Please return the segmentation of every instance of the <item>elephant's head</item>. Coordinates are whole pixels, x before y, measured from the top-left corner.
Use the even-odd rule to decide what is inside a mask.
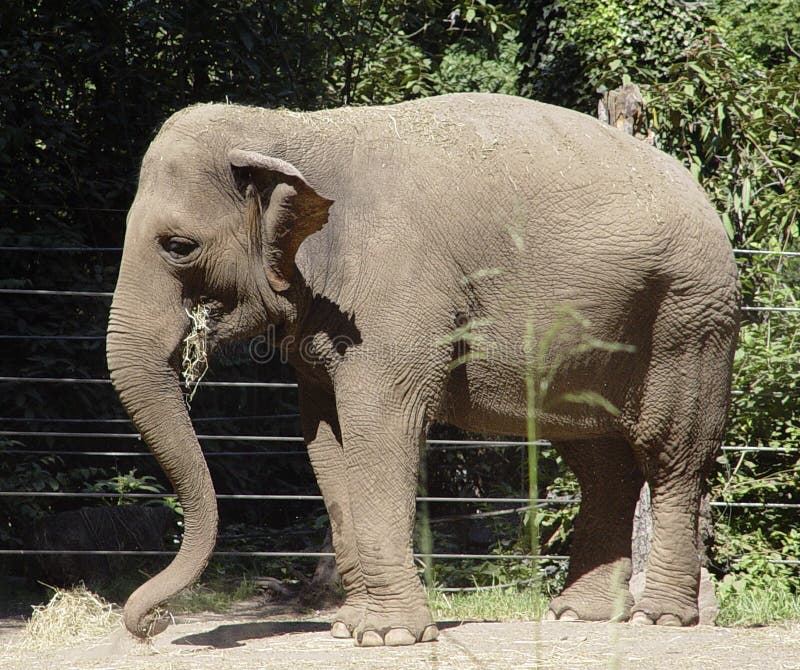
[[[236,108],[204,105],[179,113],[165,124],[144,157],[137,194],[128,215],[124,251],[110,315],[107,340],[107,360],[113,383],[128,414],[167,474],[185,511],[185,533],[180,551],[169,566],[138,589],[125,604],[125,625],[138,637],[152,633],[153,619],[147,615],[160,603],[194,581],[204,569],[215,544],[217,515],[214,489],[184,403],[179,381],[180,351],[189,326],[188,311],[201,302],[210,310],[210,344],[255,335],[271,323],[280,323],[292,308],[291,296],[297,283],[295,255],[304,238],[323,227],[331,201],[317,194],[294,165],[275,156],[255,138],[241,135],[241,126],[225,118]]]

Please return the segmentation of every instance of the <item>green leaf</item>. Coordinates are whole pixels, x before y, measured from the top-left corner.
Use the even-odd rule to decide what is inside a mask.
[[[723,226],[728,236],[729,240],[733,240],[735,235],[735,231],[731,221],[730,216],[724,211],[721,215]]]
[[[619,416],[619,410],[609,401],[601,395],[595,392],[589,390],[565,393],[560,395],[559,399],[565,402],[580,404],[601,408],[613,416]]]
[[[742,207],[743,211],[749,211],[750,207],[751,183],[749,178],[744,178],[742,185]]]

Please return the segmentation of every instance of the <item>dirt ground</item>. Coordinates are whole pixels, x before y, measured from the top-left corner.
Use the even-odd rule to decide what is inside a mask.
[[[351,641],[333,639],[328,633],[331,611],[302,616],[283,606],[263,608],[244,607],[229,615],[200,615],[180,618],[148,646],[133,641],[122,629],[93,645],[32,651],[20,645],[23,622],[19,617],[0,619],[0,669],[7,670],[240,670],[262,669],[289,670],[353,669],[374,670],[509,670],[598,668],[611,669],[646,668],[650,670],[698,669],[709,670],[800,670],[800,625],[753,628],[724,628],[700,627],[685,629],[560,622],[495,623],[478,622],[440,622],[440,640],[407,648],[356,649]]]

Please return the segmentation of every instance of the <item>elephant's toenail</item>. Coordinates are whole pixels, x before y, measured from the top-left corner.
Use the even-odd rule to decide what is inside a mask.
[[[545,614],[544,616],[544,620],[549,621],[556,621],[558,618],[554,611],[552,609],[548,609]]]
[[[580,619],[578,615],[575,611],[570,609],[566,609],[559,615],[558,620],[561,621],[579,621]]]
[[[332,637],[340,639],[352,638],[352,634],[346,624],[340,621],[337,621],[332,624],[331,633]]]
[[[667,613],[663,615],[657,620],[656,624],[660,626],[666,626],[681,627],[682,623],[680,619],[676,615]]]
[[[416,641],[416,637],[412,632],[405,628],[393,628],[388,631],[384,639],[385,644],[388,646],[405,646],[414,644]]]
[[[654,622],[652,620],[648,615],[643,612],[635,612],[630,618],[630,623],[634,625],[642,625],[646,626],[653,625]]]
[[[424,630],[420,639],[421,642],[430,642],[434,641],[438,639],[439,631],[437,625],[429,625]]]
[[[383,646],[384,642],[383,638],[375,631],[365,631],[361,637],[360,641],[357,642],[358,646],[366,647],[370,647]]]

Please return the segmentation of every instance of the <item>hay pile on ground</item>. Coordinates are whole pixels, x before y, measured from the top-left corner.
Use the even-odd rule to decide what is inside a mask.
[[[114,610],[114,606],[81,585],[68,590],[56,589],[52,598],[46,605],[33,606],[33,612],[20,641],[20,645],[28,649],[41,649],[53,647],[70,647],[103,638],[121,625],[121,614]]]

